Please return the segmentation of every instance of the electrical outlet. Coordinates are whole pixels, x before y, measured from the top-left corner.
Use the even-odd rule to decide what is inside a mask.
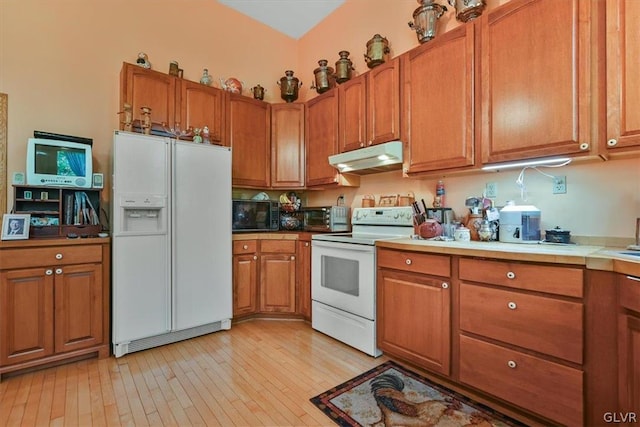
[[[485,195],[487,198],[491,198],[493,199],[497,198],[497,183],[493,182],[489,182],[491,183],[486,183],[485,188]]]
[[[567,191],[566,176],[555,176],[553,179],[553,194],[565,194]]]

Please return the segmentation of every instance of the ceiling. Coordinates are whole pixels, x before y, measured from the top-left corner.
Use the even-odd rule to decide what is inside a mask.
[[[226,5],[293,38],[298,39],[345,2],[345,0],[218,0],[219,3]]]

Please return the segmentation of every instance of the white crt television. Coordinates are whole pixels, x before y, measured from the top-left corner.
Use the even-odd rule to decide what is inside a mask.
[[[61,140],[29,138],[27,148],[26,176],[28,185],[64,186],[88,188],[92,187],[92,145]]]

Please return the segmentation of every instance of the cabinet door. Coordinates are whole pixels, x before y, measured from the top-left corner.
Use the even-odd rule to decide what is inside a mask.
[[[295,294],[296,266],[296,257],[292,254],[262,254],[260,258],[260,312],[269,312],[294,313],[296,308]]]
[[[394,140],[400,139],[400,64],[399,59],[394,59],[383,65],[376,67],[367,73],[367,133],[366,140],[368,145],[382,143]]]
[[[640,317],[622,313],[619,316],[619,392],[620,410],[623,411],[637,412],[640,408]]]
[[[297,242],[297,298],[298,296],[297,312],[305,317],[305,319],[310,320],[311,318],[311,242],[308,240],[301,240]]]
[[[220,89],[185,80],[180,80],[181,96],[181,110],[180,124],[182,129],[195,128],[203,129],[206,125],[209,129],[211,143],[221,145],[228,145],[224,139],[225,133],[225,91]]]
[[[306,147],[306,157],[307,161],[306,180],[307,186],[312,186],[334,184],[338,181],[338,171],[328,164],[328,156],[338,153],[338,90],[331,90],[307,102],[306,127],[307,142]]]
[[[258,266],[257,255],[253,254],[244,254],[233,256],[233,315],[236,316],[255,313],[257,309],[256,299],[257,295]]]
[[[55,267],[55,347],[56,353],[71,351],[98,345],[103,342],[102,332],[103,328],[103,301],[102,266],[98,264],[84,264],[78,265]]]
[[[607,146],[612,152],[640,147],[640,78],[640,60],[640,40],[638,36],[637,25],[640,18],[640,3],[636,0],[611,0],[606,2],[606,30],[607,98]]]
[[[54,350],[54,290],[53,269],[33,268],[7,271],[0,274],[0,365],[8,365],[38,359],[53,354]]]
[[[366,124],[367,118],[366,104],[367,102],[367,74],[354,78],[342,84],[338,88],[339,110],[339,136],[340,152],[345,152],[360,148],[367,146]]]
[[[270,107],[267,103],[236,94],[229,94],[228,111],[228,140],[232,149],[232,177],[234,186],[254,188],[265,188],[270,186]]]
[[[405,173],[411,174],[446,169],[464,168],[475,165],[474,86],[475,65],[474,54],[474,24],[468,24],[450,31],[430,42],[414,49],[402,57],[404,78],[404,110],[403,115],[406,130],[404,134],[406,145],[404,167]]]
[[[448,279],[431,277],[383,269],[379,269],[377,287],[377,319],[378,345],[380,349],[418,364],[422,367],[446,375],[450,374],[451,322],[451,294]]]
[[[147,69],[132,64],[124,63],[121,72],[121,90],[120,99],[121,109],[124,103],[129,103],[132,107],[133,117],[134,121],[141,119],[140,108],[144,106],[151,108],[151,123],[160,124],[164,123],[171,127],[175,127],[176,117],[175,111],[176,97],[176,78],[170,75]]]
[[[304,103],[283,103],[271,105],[271,188],[302,188],[305,184],[305,158]]]
[[[592,1],[514,0],[481,16],[481,65],[482,162],[487,163],[584,152],[590,153],[591,58],[590,19]]]

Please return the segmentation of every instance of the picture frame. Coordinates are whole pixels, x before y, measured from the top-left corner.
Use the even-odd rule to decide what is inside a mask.
[[[48,192],[44,191],[43,190],[40,194],[40,199],[43,200],[47,200],[49,199],[49,195]]]
[[[28,190],[25,190],[24,193],[23,198],[26,200],[31,200],[33,198],[32,191]]]
[[[30,214],[4,214],[2,224],[2,231],[1,240],[23,240],[29,238]]]

